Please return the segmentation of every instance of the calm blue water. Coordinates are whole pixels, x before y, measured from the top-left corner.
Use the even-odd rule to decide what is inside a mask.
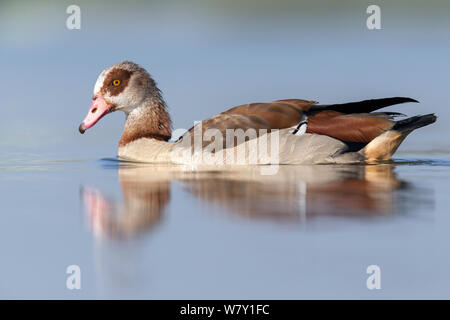
[[[93,160],[45,160],[30,154],[3,159],[0,169],[2,202],[2,213],[0,217],[0,241],[2,260],[1,294],[3,298],[381,298],[448,298],[450,255],[448,197],[450,156],[441,154],[424,159],[407,154],[392,164],[369,166],[282,166],[276,176],[259,176],[259,170],[193,172],[161,166],[128,165],[111,159]],[[369,291],[366,287],[366,267],[373,264],[380,266],[382,273],[382,290]],[[80,266],[82,274],[82,287],[80,291],[66,289],[66,267],[73,264]]]
[[[370,31],[365,27],[366,4],[358,1],[316,1],[314,5],[291,1],[213,1],[132,3],[79,1],[82,12],[82,30],[70,31],[65,26],[67,3],[8,1],[0,3],[0,65],[2,72],[2,95],[0,127],[0,253],[0,298],[8,298],[342,298],[450,298],[450,227],[449,196],[450,162],[448,88],[450,45],[449,2],[436,0],[421,4],[412,1],[382,2],[382,30]],[[102,69],[125,58],[141,64],[155,77],[169,106],[175,128],[190,128],[195,120],[201,120],[238,104],[286,98],[304,98],[329,103],[390,96],[410,96],[422,102],[389,108],[409,115],[436,112],[439,118],[436,124],[413,133],[402,145],[393,163],[370,166],[282,166],[276,176],[260,176],[258,169],[194,172],[180,168],[157,166],[134,166],[114,160],[124,115],[110,114],[82,137],[76,129],[88,110],[94,82]],[[366,267],[375,264],[381,268],[381,290],[366,289]],[[66,267],[77,264],[81,269],[81,290],[66,289]]]

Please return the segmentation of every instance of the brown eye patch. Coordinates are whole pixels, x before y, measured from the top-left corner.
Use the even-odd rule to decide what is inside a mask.
[[[123,69],[119,69],[115,68],[109,72],[107,76],[104,81],[104,83],[100,91],[104,94],[108,93],[112,96],[116,96],[120,94],[124,90],[128,83],[131,76],[132,72]]]

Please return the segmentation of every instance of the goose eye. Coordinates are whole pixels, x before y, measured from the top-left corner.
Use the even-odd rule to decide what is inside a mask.
[[[119,86],[121,82],[119,81],[121,80],[113,80],[112,84],[114,85],[112,86]]]

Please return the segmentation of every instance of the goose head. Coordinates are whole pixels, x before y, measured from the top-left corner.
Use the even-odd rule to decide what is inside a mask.
[[[145,69],[134,63],[129,61],[125,61],[116,64],[102,71],[97,80],[93,92],[93,99],[87,115],[79,127],[79,132],[83,134],[88,129],[95,125],[104,116],[109,113],[120,110],[128,114],[148,101],[155,97],[160,97],[160,93],[154,81]]]

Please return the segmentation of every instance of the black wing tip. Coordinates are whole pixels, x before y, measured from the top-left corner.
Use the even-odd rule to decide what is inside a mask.
[[[401,131],[402,132],[406,132],[422,127],[426,126],[433,123],[437,121],[437,116],[433,113],[430,114],[422,115],[415,116],[402,120],[396,122],[393,128],[395,130]]]
[[[390,106],[398,104],[406,103],[411,102],[415,103],[419,103],[419,101],[415,99],[408,97],[391,97],[389,98],[379,98],[355,102],[351,102],[339,104],[321,105],[315,105],[311,106],[310,111],[315,111],[332,110],[344,113],[365,113],[370,112]]]
[[[396,97],[391,99],[396,99],[400,101],[397,103],[405,103],[409,102],[420,103],[418,100],[408,97]]]

